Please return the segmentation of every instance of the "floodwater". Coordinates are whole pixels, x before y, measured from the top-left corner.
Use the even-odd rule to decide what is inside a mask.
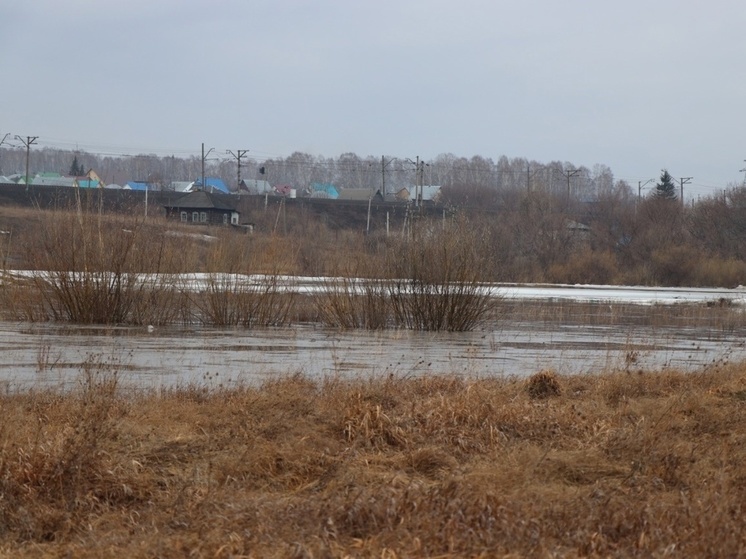
[[[561,374],[596,373],[617,369],[634,370],[672,368],[695,371],[719,362],[746,360],[746,319],[729,320],[721,323],[696,318],[683,321],[634,320],[636,309],[647,309],[648,317],[683,304],[695,309],[724,307],[739,318],[746,307],[746,289],[683,289],[588,286],[504,285],[495,287],[495,294],[514,304],[532,300],[545,310],[551,304],[583,306],[600,311],[613,305],[624,306],[628,314],[620,320],[594,321],[588,315],[570,320],[505,316],[480,330],[466,333],[434,333],[397,330],[379,331],[341,331],[307,324],[275,329],[228,329],[175,327],[148,329],[140,327],[79,327],[67,325],[0,322],[0,389],[11,391],[40,387],[73,388],[88,373],[115,372],[121,384],[148,389],[192,385],[214,387],[253,383],[281,375],[300,373],[315,378],[338,376],[376,377],[445,374],[475,377],[524,376],[550,368]],[[294,278],[293,289],[310,292],[325,288],[323,278]]]
[[[473,377],[524,376],[549,368],[561,373],[597,373],[614,369],[653,370],[669,367],[693,371],[723,361],[746,359],[744,328],[721,329],[703,326],[575,325],[550,323],[543,321],[518,321],[507,318],[479,331],[464,333],[432,333],[396,330],[384,331],[342,331],[306,325],[274,329],[155,328],[151,331],[141,327],[76,327],[52,324],[0,323],[0,389],[14,391],[37,387],[70,388],[81,382],[83,372],[116,372],[120,383],[139,388],[157,388],[193,385],[214,387],[256,383],[276,376],[299,373],[318,378],[336,376],[372,377],[385,375],[408,376],[447,374]]]

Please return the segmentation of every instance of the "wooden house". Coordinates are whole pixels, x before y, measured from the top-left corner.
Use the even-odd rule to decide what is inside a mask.
[[[209,225],[239,225],[239,219],[240,215],[236,208],[236,204],[230,195],[220,194],[199,190],[183,195],[170,205],[164,205],[167,218],[173,219],[186,223]]]

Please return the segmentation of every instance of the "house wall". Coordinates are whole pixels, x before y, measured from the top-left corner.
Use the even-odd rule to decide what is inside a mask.
[[[194,208],[169,208],[167,211],[167,217],[176,221],[184,223],[202,225],[231,225],[232,215],[237,213],[226,210],[204,209]]]

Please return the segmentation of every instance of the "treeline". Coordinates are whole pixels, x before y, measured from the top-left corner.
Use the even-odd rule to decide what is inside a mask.
[[[685,204],[675,196],[661,196],[661,183],[642,194],[624,181],[616,180],[608,167],[598,164],[591,169],[558,162],[544,164],[520,158],[501,157],[496,161],[476,156],[469,159],[446,154],[423,163],[421,183],[442,186],[441,211],[428,227],[444,227],[455,222],[478,234],[471,245],[480,262],[480,275],[486,280],[501,281],[655,285],[732,286],[746,284],[746,187],[733,187],[716,195]],[[374,208],[369,232],[364,207],[360,216],[336,216],[341,210],[330,207],[320,214],[305,206],[271,209],[264,205],[242,208],[242,220],[257,224],[257,232],[280,233],[297,244],[291,249],[298,256],[293,266],[295,273],[334,274],[340,253],[365,257],[385,246],[385,237],[413,233],[423,225],[407,221],[407,212]],[[415,184],[414,163],[406,159],[365,157],[345,153],[337,158],[322,158],[296,152],[287,158],[243,161],[242,176],[303,188],[315,182],[334,184],[340,188],[386,188],[388,192]],[[201,157],[184,158],[151,156],[107,157],[61,150],[43,149],[31,150],[30,172],[48,171],[67,172],[75,157],[84,168],[94,168],[106,182],[125,182],[131,178],[153,182],[199,178],[201,171]],[[4,148],[0,150],[2,174],[22,170],[25,165],[25,150]],[[206,174],[220,177],[235,189],[236,161],[206,162]],[[364,239],[358,234],[368,231]]]
[[[417,158],[368,156],[362,157],[350,152],[331,158],[297,152],[282,158],[256,159],[248,155],[241,160],[241,179],[265,179],[274,185],[288,184],[300,190],[314,183],[330,183],[339,188],[364,188],[389,192],[417,184],[434,185],[452,188],[487,188],[497,191],[511,190],[540,191],[559,194],[568,192],[572,198],[590,198],[616,187],[632,191],[623,181],[616,181],[610,168],[604,165],[596,165],[591,168],[558,161],[546,163],[503,156],[496,160],[479,156],[468,158],[446,153],[421,163],[419,177],[416,172]],[[29,155],[29,175],[46,171],[69,175],[74,162],[85,170],[94,169],[107,184],[121,184],[134,180],[166,185],[173,181],[197,180],[202,175],[202,155],[183,157],[150,155],[112,156],[49,148],[32,149]],[[210,153],[205,159],[205,175],[220,178],[232,189],[237,189],[238,169],[237,160],[231,155]],[[1,147],[0,152],[0,175],[25,174],[26,149]]]
[[[473,251],[472,262],[478,262],[480,278],[485,281],[596,284],[734,287],[746,284],[746,188],[732,188],[720,196],[701,199],[695,204],[682,205],[680,200],[650,195],[639,198],[622,189],[610,189],[587,201],[569,200],[563,195],[540,192],[453,187],[444,191],[443,206],[420,218],[415,209],[411,223],[391,215],[391,226],[387,232],[389,208],[375,209],[370,234],[365,237],[365,207],[359,208],[357,221],[347,219],[348,229],[338,227],[329,216],[314,216],[305,205],[288,205],[286,215],[258,208],[248,214],[259,232],[280,232],[288,240],[287,249],[296,255],[294,273],[314,275],[366,274],[368,260],[385,253],[391,246],[391,237],[408,236],[416,243],[442,229],[454,235],[470,234],[469,250]]]
[[[581,201],[543,192],[497,192],[484,189],[448,189],[446,200],[452,207],[465,208],[461,213],[483,232],[482,254],[486,274],[492,278],[505,281],[684,286],[715,286],[734,287],[746,283],[746,187],[734,187],[717,196],[707,197],[692,204],[682,205],[681,200],[652,194],[639,198],[620,188],[599,192],[593,199]]]

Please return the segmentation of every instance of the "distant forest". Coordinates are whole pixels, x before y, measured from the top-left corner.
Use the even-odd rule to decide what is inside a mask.
[[[615,180],[611,169],[604,165],[594,165],[591,169],[557,161],[546,163],[502,156],[497,161],[479,156],[468,158],[443,153],[434,159],[422,162],[420,183],[452,189],[504,191],[537,191],[570,196],[575,199],[589,199],[615,190],[628,196],[637,195],[627,183]],[[241,160],[241,179],[266,179],[273,185],[289,185],[300,190],[314,183],[332,184],[339,188],[362,188],[376,190],[383,188],[388,192],[411,186],[416,182],[416,162],[409,159],[390,157],[362,157],[348,152],[332,159],[297,152],[287,157],[261,160],[246,157]],[[144,181],[165,187],[174,181],[188,181],[200,179],[202,171],[202,156],[181,157],[149,155],[121,156],[103,156],[85,152],[45,148],[31,148],[29,160],[29,174],[52,172],[68,175],[74,160],[85,170],[94,169],[105,183],[122,185],[129,181]],[[211,153],[205,160],[205,176],[221,178],[233,190],[237,189],[238,167],[236,158],[228,154],[218,155]],[[25,174],[26,150],[22,148],[4,148],[0,149],[0,175]]]
[[[736,286],[746,284],[746,186],[735,184],[715,195],[682,202],[677,182],[665,169],[659,177],[633,185],[615,179],[609,166],[595,165],[592,169],[561,162],[541,163],[520,158],[500,157],[497,161],[477,156],[468,159],[447,154],[420,163],[418,177],[414,160],[389,157],[362,157],[349,153],[329,159],[296,152],[288,157],[260,160],[244,157],[241,172],[242,179],[267,179],[273,186],[289,185],[301,191],[315,183],[333,184],[337,189],[360,188],[390,192],[420,184],[442,187],[437,212],[445,229],[446,215],[475,236],[470,247],[478,256],[484,277],[504,281],[543,281],[569,283]],[[287,215],[244,197],[243,218],[257,225],[257,231],[278,232],[302,244],[297,250],[301,273],[318,274],[326,271],[324,245],[332,255],[353,253],[356,245],[344,248],[345,238],[339,230],[366,231],[366,216],[340,204],[325,205],[320,215],[299,199],[287,207]],[[146,181],[167,189],[172,181],[198,180],[202,172],[202,157],[105,156],[76,151],[42,148],[30,151],[29,174],[94,169],[106,183],[124,184],[131,180]],[[205,175],[221,179],[235,191],[238,171],[236,157],[222,155],[220,160],[205,158]],[[25,174],[26,149],[1,148],[0,153],[0,175]],[[388,229],[387,214],[374,213],[368,251]],[[393,219],[403,219],[394,209]],[[405,231],[397,222],[396,231]]]

